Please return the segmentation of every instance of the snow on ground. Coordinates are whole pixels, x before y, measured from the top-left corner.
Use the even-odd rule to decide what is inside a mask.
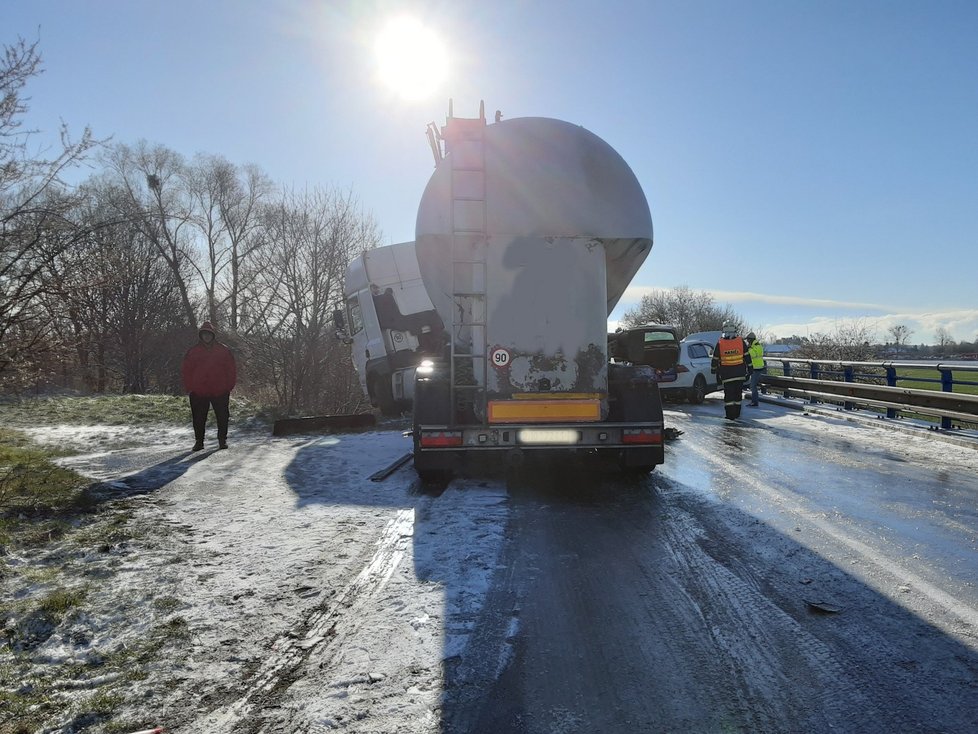
[[[92,667],[62,687],[66,702],[98,684],[99,661],[146,646],[150,640],[164,638],[165,646],[146,663],[147,679],[111,681],[125,695],[126,721],[165,726],[172,732],[233,731],[237,724],[260,717],[270,689],[285,731],[437,731],[444,660],[462,654],[496,566],[509,511],[505,491],[496,484],[457,482],[439,498],[418,493],[410,463],[382,483],[367,478],[411,449],[399,431],[280,438],[231,434],[232,450],[189,453],[186,430],[129,430],[57,427],[31,430],[36,440],[90,450],[62,462],[102,482],[103,489],[135,512],[127,526],[135,537],[107,548],[55,549],[46,560],[65,564],[76,583],[88,587],[83,612],[36,647],[32,654],[36,669],[73,663]],[[69,730],[70,706],[63,721],[53,723],[49,731]],[[38,585],[12,590],[23,597],[43,591]]]
[[[9,557],[9,564],[27,573],[0,581],[2,592],[22,601],[36,599],[59,584],[87,589],[81,611],[54,630],[27,629],[34,675],[57,678],[56,694],[64,704],[64,715],[45,732],[88,731],[79,715],[94,692],[109,691],[123,697],[116,732],[164,725],[170,733],[233,732],[244,722],[268,732],[438,732],[445,666],[464,661],[494,573],[499,572],[510,507],[502,481],[457,479],[438,497],[420,493],[409,463],[383,482],[370,482],[369,475],[411,450],[397,429],[332,436],[274,437],[232,430],[230,451],[189,452],[190,428],[55,427],[31,429],[36,440],[81,451],[61,462],[100,482],[100,491],[110,502],[99,531],[57,543],[43,553]],[[917,461],[978,469],[978,455],[934,440],[934,434],[914,435],[886,430],[878,419],[854,423],[850,415],[810,414],[779,408],[764,421],[786,426],[817,423],[819,432],[858,442],[865,452],[901,452]],[[667,420],[680,424],[694,417],[669,410]],[[57,569],[57,580],[41,571]]]
[[[948,465],[978,471],[978,432],[967,430],[949,432],[935,430],[927,423],[910,419],[883,419],[864,411],[848,411],[828,405],[809,406],[802,401],[788,401],[777,399],[776,403],[790,408],[777,419],[785,426],[804,425],[810,428],[812,420],[817,422],[819,432],[850,441],[859,441],[861,447],[871,447],[878,451],[897,451],[916,462],[937,467]],[[962,451],[962,446],[971,451]]]

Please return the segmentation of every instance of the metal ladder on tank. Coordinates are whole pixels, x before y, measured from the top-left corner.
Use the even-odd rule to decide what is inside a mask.
[[[487,403],[488,352],[486,323],[487,307],[486,252],[488,244],[486,215],[485,142],[486,119],[483,101],[478,119],[454,118],[451,105],[444,135],[451,168],[451,224],[452,292],[453,306],[450,374],[452,415],[450,421],[452,427],[473,422],[479,416],[486,416]],[[471,343],[471,350],[460,349],[459,341]]]

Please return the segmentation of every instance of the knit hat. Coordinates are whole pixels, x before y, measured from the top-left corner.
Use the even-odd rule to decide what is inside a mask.
[[[214,328],[210,321],[206,321],[201,324],[199,329],[199,333],[209,332],[213,335],[216,333]]]

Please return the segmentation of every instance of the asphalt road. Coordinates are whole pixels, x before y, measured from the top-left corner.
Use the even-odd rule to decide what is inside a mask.
[[[978,452],[836,419],[789,413],[778,407],[745,408],[743,421],[725,422],[718,402],[668,411],[667,422],[685,432],[667,447],[666,465],[636,483],[586,473],[572,466],[525,472],[507,479],[512,506],[502,563],[467,655],[446,662],[442,725],[444,732],[545,733],[598,732],[978,732]]]

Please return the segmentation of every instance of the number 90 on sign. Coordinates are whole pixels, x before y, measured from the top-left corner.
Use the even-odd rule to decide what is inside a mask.
[[[512,356],[507,348],[497,347],[492,350],[490,354],[490,360],[492,365],[497,368],[503,368],[508,366]]]

